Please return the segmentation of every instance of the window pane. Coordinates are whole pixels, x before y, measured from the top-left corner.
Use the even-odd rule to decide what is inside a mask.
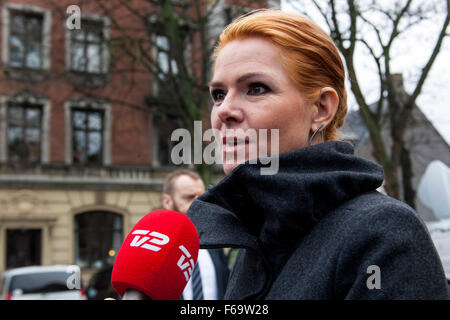
[[[41,43],[36,41],[33,41],[29,40],[27,44],[27,53],[26,60],[25,62],[27,67],[32,68],[40,68],[41,66]]]
[[[39,143],[37,142],[28,142],[27,145],[28,161],[31,162],[38,162],[40,159],[40,152]]]
[[[73,145],[74,161],[76,162],[101,163],[103,145],[102,138],[103,120],[101,111],[85,110],[75,110],[73,113],[73,117],[72,121],[74,130]]]
[[[167,54],[163,52],[159,52],[157,62],[158,60],[158,65],[162,73],[167,74],[169,70],[169,62],[168,56]]]
[[[169,59],[168,55],[166,51],[167,50],[169,49],[169,45],[168,38],[164,36],[158,36],[156,37],[156,41],[158,48],[158,64],[163,73],[167,73],[169,69]]]
[[[164,36],[157,36],[156,39],[156,43],[159,51],[165,51],[169,50],[169,42],[168,37]]]
[[[85,71],[86,59],[85,55],[84,54],[84,45],[81,43],[76,42],[72,44],[72,49],[71,47],[72,53],[72,69],[78,71]]]
[[[95,112],[88,114],[88,128],[90,129],[102,131],[102,120],[101,113]]]
[[[13,162],[17,161],[24,162],[38,162],[40,159],[40,146],[41,124],[41,109],[36,107],[32,107],[25,105],[13,105],[8,107],[8,129],[7,133],[8,143],[8,155],[9,161]]]
[[[23,109],[19,107],[15,106],[10,106],[8,109],[8,121],[10,125],[22,126],[23,116]]]
[[[11,66],[20,67],[23,65],[23,61],[25,49],[23,36],[15,35],[10,35],[10,62]]]
[[[34,142],[36,143],[39,142],[40,136],[40,130],[35,128],[27,128],[25,131],[25,141],[29,143]]]
[[[32,16],[31,17],[27,17],[27,32],[29,36],[29,38],[33,38],[34,40],[41,39],[42,33],[42,17]]]
[[[76,29],[71,31],[73,37],[72,39],[80,41],[83,41],[85,38],[85,31],[82,29]]]
[[[178,68],[175,60],[173,58],[171,61],[171,68],[172,74],[177,75],[178,73]]]
[[[28,149],[26,144],[24,141],[23,130],[18,127],[8,127],[8,156],[10,161],[17,162],[21,161],[22,162],[28,160]]]
[[[88,160],[91,161],[95,162],[100,161],[101,149],[102,148],[101,133],[99,132],[90,132],[88,136]]]
[[[24,138],[22,128],[18,127],[9,127],[8,130],[8,141],[9,145],[13,145],[18,143],[24,140]]]
[[[30,294],[35,293],[39,294],[53,292],[70,290],[66,283],[72,279],[69,279],[71,273],[62,271],[54,271],[52,272],[44,272],[28,273],[20,274],[16,275],[11,278],[10,291],[14,291],[16,289],[20,289],[23,294]]]
[[[87,128],[86,127],[86,113],[82,111],[73,111],[73,121],[72,121],[74,128],[83,129]]]
[[[89,44],[87,48],[87,63],[88,61],[87,68],[87,72],[98,73],[101,71],[101,45],[99,44]]]
[[[92,42],[101,42],[102,40],[102,34],[101,27],[102,26],[98,25],[87,32],[87,41]]]
[[[40,121],[41,113],[40,109],[36,108],[28,108],[25,110],[26,118],[26,122],[28,126],[35,126],[40,127]]]
[[[73,159],[75,163],[85,163],[86,161],[86,154],[85,149],[86,151],[85,138],[85,132],[81,131],[75,131],[73,135]]]
[[[24,33],[24,23],[23,16],[16,14],[12,14],[11,21],[11,32],[14,33]]]
[[[39,161],[40,157],[40,130],[36,128],[27,128],[25,131],[25,142],[27,147],[28,161],[32,162],[36,162]]]

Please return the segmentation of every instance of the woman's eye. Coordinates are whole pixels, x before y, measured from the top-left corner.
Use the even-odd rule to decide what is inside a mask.
[[[224,100],[224,99],[226,95],[224,91],[222,90],[216,89],[211,92],[211,96],[214,102],[218,102]]]
[[[248,92],[249,95],[260,95],[266,93],[270,91],[269,87],[261,83],[253,83],[249,85]]]

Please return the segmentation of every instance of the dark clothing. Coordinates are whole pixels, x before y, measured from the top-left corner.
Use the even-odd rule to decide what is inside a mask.
[[[217,285],[217,296],[218,300],[223,300],[227,286],[229,274],[228,263],[227,265],[227,260],[224,254],[223,249],[210,249],[208,251],[210,255],[212,261],[214,265]]]
[[[202,248],[233,247],[246,249],[239,252],[224,299],[449,299],[446,281],[439,257],[425,226],[415,211],[405,204],[375,191],[383,182],[383,172],[380,166],[364,159],[354,156],[352,146],[344,142],[327,142],[280,155],[278,173],[274,175],[260,175],[261,165],[246,163],[237,167],[219,183],[194,201],[187,213],[198,229]],[[372,288],[374,271],[368,266],[379,266],[380,289]]]

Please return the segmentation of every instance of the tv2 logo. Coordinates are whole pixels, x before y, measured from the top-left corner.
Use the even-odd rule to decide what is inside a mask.
[[[170,240],[168,236],[161,233],[155,231],[151,232],[148,230],[136,230],[131,234],[136,235],[130,244],[131,247],[139,247],[153,251],[158,252],[161,248],[160,246],[166,245]]]
[[[195,266],[194,262],[190,254],[186,248],[182,245],[180,245],[179,248],[183,253],[177,263],[178,267],[182,270],[186,280],[186,282],[188,282],[191,275]],[[190,260],[185,262],[186,258]]]

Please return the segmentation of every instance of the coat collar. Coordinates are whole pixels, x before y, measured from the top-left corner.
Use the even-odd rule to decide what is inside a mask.
[[[273,175],[260,175],[261,164],[251,164],[247,162],[237,167],[215,186],[194,201],[187,213],[198,229],[201,246],[205,248],[230,247],[239,247],[249,249],[252,260],[265,265],[268,272],[276,274],[300,241],[325,215],[345,202],[360,194],[375,190],[383,182],[383,171],[381,166],[353,155],[353,148],[349,143],[333,141],[303,148],[292,152],[281,154],[279,158],[279,172]],[[270,276],[261,274],[258,281],[266,281]],[[265,285],[261,284],[258,290],[262,290]],[[247,264],[244,269],[253,268]]]

